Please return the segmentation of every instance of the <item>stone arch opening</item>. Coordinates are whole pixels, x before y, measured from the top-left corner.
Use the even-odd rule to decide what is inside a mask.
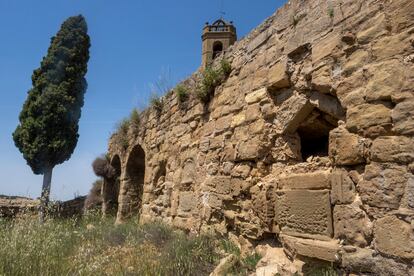
[[[123,197],[119,211],[121,219],[124,219],[139,214],[142,206],[143,189],[145,177],[145,153],[143,149],[140,145],[136,145],[132,150],[127,161],[122,190]]]
[[[223,50],[223,43],[220,41],[216,41],[215,43],[214,41],[213,48],[213,59],[214,59],[219,55],[220,55]]]
[[[274,103],[279,106],[280,114],[277,114],[276,126],[292,143],[292,150],[298,162],[306,161],[310,157],[327,157],[329,152],[329,137],[330,131],[338,127],[338,122],[345,119],[345,110],[341,105],[336,96],[325,94],[315,91],[307,93],[294,93],[289,90],[284,90],[273,96]]]
[[[326,114],[315,108],[311,113],[299,126],[297,130],[300,140],[302,160],[305,160],[311,156],[316,157],[323,157],[328,156],[329,148],[329,135],[330,131],[337,127],[337,119],[333,118]]]

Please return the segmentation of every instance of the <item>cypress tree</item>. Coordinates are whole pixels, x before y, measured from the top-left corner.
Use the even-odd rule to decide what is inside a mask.
[[[46,207],[49,201],[52,171],[55,166],[69,160],[76,146],[78,139],[78,124],[81,114],[81,109],[84,103],[84,97],[87,87],[85,76],[87,72],[87,63],[89,59],[90,38],[87,33],[87,24],[83,16],[79,15],[68,18],[62,25],[56,36],[52,37],[50,46],[38,69],[34,70],[32,77],[32,85],[19,117],[20,122],[13,134],[13,139],[16,146],[23,155],[34,174],[43,175],[43,182],[40,209],[39,207],[40,220],[43,221]]]

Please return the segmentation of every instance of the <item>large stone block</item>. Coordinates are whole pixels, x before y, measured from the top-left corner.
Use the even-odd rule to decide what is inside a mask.
[[[288,69],[287,60],[281,60],[269,69],[268,75],[269,89],[272,90],[279,89],[289,87],[290,85],[290,79],[288,73]]]
[[[309,239],[304,239],[290,236],[286,235],[281,235],[280,237],[284,247],[290,254],[293,259],[296,255],[307,256],[305,257],[315,258],[331,262],[335,262],[338,260],[340,247],[337,241],[321,241]]]
[[[355,187],[354,183],[348,175],[347,171],[342,169],[333,169],[331,176],[331,187],[332,185],[331,194],[331,202],[334,204],[349,204],[353,202],[355,198]]]
[[[279,134],[286,133],[291,133],[295,132],[300,124],[311,112],[314,108],[309,101],[304,95],[300,94],[293,94],[290,98],[286,100],[280,105],[276,111],[274,123]]]
[[[382,100],[390,100],[394,97],[401,93],[401,89],[404,82],[404,68],[402,64],[397,60],[391,60],[380,63],[368,68],[368,77],[369,81],[366,87],[365,95],[367,101],[372,102]]]
[[[414,98],[411,98],[397,104],[392,111],[392,118],[394,125],[394,126],[393,130],[398,133],[404,135],[414,135]]]
[[[375,245],[376,249],[385,254],[390,255],[396,257],[408,259],[414,259],[414,232],[412,226],[408,223],[400,219],[395,216],[387,216],[376,221],[374,229],[375,241]]]
[[[275,221],[281,227],[282,232],[290,235],[303,234],[307,234],[322,235],[330,237],[333,233],[332,226],[331,206],[329,192],[328,190],[292,190],[290,191],[277,191],[276,205],[275,210]]]
[[[365,162],[366,141],[362,138],[355,134],[349,133],[344,127],[340,127],[330,132],[329,141],[329,155],[330,157],[336,165],[355,165],[360,164]]]
[[[192,192],[181,192],[179,196],[179,200],[178,213],[180,215],[191,215],[188,213],[194,212],[196,209],[197,203],[197,199],[194,193]]]
[[[368,248],[355,248],[355,251],[349,252],[341,252],[341,266],[348,271],[359,272],[355,275],[376,275],[380,276],[385,275],[395,276],[406,275],[414,275],[409,272],[407,266],[402,263],[392,259],[384,257],[377,253],[373,250]]]
[[[350,107],[347,111],[347,120],[346,125],[348,129],[352,132],[357,132],[369,137],[375,137],[388,132],[392,125],[391,116],[391,110],[383,104],[363,104],[354,107]]]
[[[385,36],[375,41],[372,46],[372,55],[378,60],[384,60],[388,58],[394,57],[398,55],[403,55],[412,51],[412,45],[410,41],[412,38],[412,30],[407,30],[407,31],[397,34],[390,36]]]
[[[334,97],[316,92],[312,92],[310,99],[310,103],[316,107],[320,110],[330,115],[335,118],[339,119],[343,119],[345,115],[345,112],[339,101]]]
[[[373,207],[377,207],[395,209],[399,208],[401,199],[404,193],[405,186],[407,182],[407,170],[405,166],[400,166],[393,164],[371,163],[365,167],[364,180],[359,183],[358,188],[359,193],[363,202]]]
[[[386,136],[384,137],[380,137],[374,140],[372,144],[371,151],[371,160],[379,162],[393,162],[403,164],[409,163],[414,161],[414,139],[402,136]]]
[[[388,34],[387,25],[387,19],[385,13],[379,13],[378,15],[370,19],[362,25],[362,27],[358,32],[356,35],[357,39],[360,44],[366,44],[370,42],[376,38]]]
[[[364,247],[368,245],[371,239],[372,231],[372,224],[368,217],[363,210],[359,208],[358,204],[354,204],[350,205],[335,205],[333,214],[334,220],[335,238],[345,241],[345,244],[355,245],[360,247]]]
[[[345,76],[349,76],[370,62],[370,54],[367,50],[361,49],[359,49],[350,55],[343,67],[343,72]]]
[[[330,171],[319,171],[315,172],[307,173],[294,174],[290,174],[282,176],[277,180],[279,189],[288,190],[307,189],[311,190],[318,189],[330,189],[331,185],[330,178]]]
[[[332,74],[330,66],[324,66],[312,72],[311,79],[311,84],[313,89],[322,93],[327,94],[325,93],[329,93],[332,91],[332,87],[333,81],[331,75]]]
[[[217,192],[215,193],[226,195],[230,195],[232,190],[231,187],[231,180],[230,176],[212,176],[210,177],[209,177],[205,180],[204,185],[208,191]]]
[[[263,156],[264,152],[264,147],[263,149],[262,141],[258,138],[253,138],[252,140],[241,142],[237,145],[236,160],[237,161],[244,161],[255,160]]]
[[[267,99],[267,90],[266,88],[263,88],[253,91],[245,96],[245,99],[246,103],[251,104],[262,101],[262,100]]]
[[[215,121],[214,125],[215,127],[215,133],[218,134],[222,133],[226,131],[230,128],[232,121],[232,116],[231,114],[224,117],[221,117]]]
[[[319,41],[313,45],[312,50],[312,64],[316,64],[321,60],[326,57],[332,54],[332,53],[335,49],[340,43],[340,37],[337,32],[332,32],[327,36]]]

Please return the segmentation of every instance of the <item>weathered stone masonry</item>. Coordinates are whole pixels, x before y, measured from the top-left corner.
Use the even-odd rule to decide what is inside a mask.
[[[245,239],[258,240],[273,234],[292,256],[301,255],[336,262],[353,271],[373,272],[382,275],[413,275],[414,237],[414,0],[394,0],[302,1],[296,0],[288,3],[246,37],[231,47],[224,55],[231,63],[233,69],[230,78],[215,90],[215,95],[206,106],[193,97],[181,105],[173,92],[165,96],[162,112],[150,108],[142,113],[139,128],[130,128],[128,149],[115,143],[116,134],[110,142],[109,151],[113,161],[118,163],[121,183],[117,218],[119,222],[128,217],[139,215],[141,220],[159,219],[190,231],[214,231],[224,234],[231,232]],[[196,73],[183,83],[194,91],[200,76]]]

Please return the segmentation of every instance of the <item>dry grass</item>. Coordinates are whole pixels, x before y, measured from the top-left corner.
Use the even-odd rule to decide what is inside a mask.
[[[209,236],[196,236],[190,237],[179,231],[174,230],[165,225],[156,223],[144,225],[131,221],[123,225],[114,226],[113,219],[101,219],[92,215],[80,220],[73,219],[65,220],[50,220],[41,226],[36,219],[25,219],[14,221],[0,220],[0,275],[148,275],[208,275],[214,268],[220,257],[216,250],[217,240]]]

